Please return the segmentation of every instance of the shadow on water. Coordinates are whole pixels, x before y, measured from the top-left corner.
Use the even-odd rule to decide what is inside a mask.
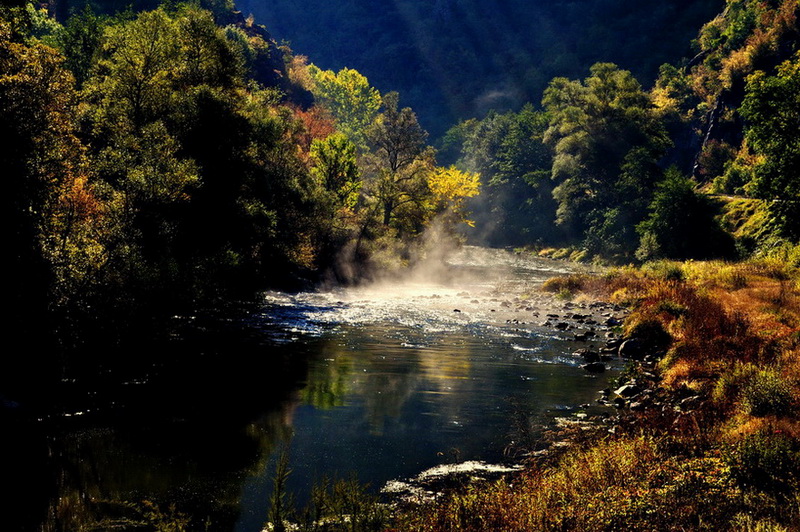
[[[212,530],[231,530],[238,518],[241,481],[247,474],[261,469],[276,444],[291,433],[290,414],[308,371],[308,354],[303,347],[274,341],[251,321],[254,307],[250,306],[210,313],[200,317],[176,318],[168,338],[127,343],[121,346],[85,348],[68,354],[74,363],[44,387],[3,387],[15,390],[14,400],[7,400],[0,414],[4,433],[14,437],[4,438],[3,471],[14,472],[4,480],[16,489],[7,500],[15,510],[4,518],[4,530],[74,530],[101,524],[107,528],[141,522],[147,509],[141,501],[154,501],[165,509],[173,502],[181,512],[191,515],[195,526],[208,519]]]

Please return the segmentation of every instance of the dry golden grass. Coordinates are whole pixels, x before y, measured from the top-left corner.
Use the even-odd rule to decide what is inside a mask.
[[[594,446],[569,453],[555,467],[531,471],[511,484],[501,482],[446,497],[438,506],[426,508],[408,519],[400,528],[406,530],[433,531],[469,530],[474,531],[496,530],[501,531],[562,530],[586,531],[617,530],[689,530],[702,518],[718,521],[735,510],[740,493],[725,475],[722,460],[714,457],[692,458],[676,458],[664,450],[655,438],[644,436],[633,436],[600,441]]]

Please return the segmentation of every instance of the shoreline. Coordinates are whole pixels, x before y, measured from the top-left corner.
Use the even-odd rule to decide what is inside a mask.
[[[445,496],[402,517],[402,530],[524,530],[557,528],[575,530],[631,529],[696,529],[701,525],[712,529],[789,530],[800,528],[800,422],[796,407],[800,405],[800,286],[796,269],[764,260],[739,263],[654,263],[638,269],[621,268],[598,275],[561,276],[545,284],[545,289],[563,296],[607,299],[630,308],[619,348],[630,362],[614,387],[606,389],[601,400],[616,406],[618,414],[587,429],[564,428],[553,441],[558,443],[510,480],[498,480]]]

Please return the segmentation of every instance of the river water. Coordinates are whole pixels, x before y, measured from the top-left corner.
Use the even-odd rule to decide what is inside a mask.
[[[476,460],[497,463],[519,460],[518,452],[534,445],[543,428],[555,418],[576,416],[620,369],[620,362],[610,362],[610,371],[598,376],[585,372],[572,352],[589,344],[572,340],[575,332],[597,327],[598,346],[605,328],[570,320],[570,330],[560,331],[552,326],[574,313],[593,314],[589,322],[606,319],[594,308],[569,307],[537,290],[542,280],[571,270],[576,266],[482,248],[466,247],[445,259],[402,276],[355,288],[336,288],[298,293],[264,293],[257,303],[211,313],[177,317],[171,342],[139,357],[147,362],[147,371],[108,366],[104,377],[79,385],[81,399],[65,401],[62,410],[31,422],[36,436],[21,455],[29,457],[28,473],[38,472],[42,481],[23,508],[29,518],[17,520],[45,530],[71,530],[91,522],[111,525],[141,514],[144,501],[152,501],[164,512],[171,504],[211,530],[260,531],[265,522],[276,457],[287,451],[291,469],[288,486],[300,505],[308,496],[310,486],[323,477],[357,478],[377,490],[392,479],[403,479],[440,464]]]

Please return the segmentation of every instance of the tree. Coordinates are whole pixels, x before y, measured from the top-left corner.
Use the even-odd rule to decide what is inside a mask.
[[[62,31],[58,36],[58,45],[65,58],[65,65],[75,76],[77,87],[81,88],[90,75],[92,66],[95,60],[95,54],[100,49],[104,28],[109,21],[104,17],[95,14],[88,2],[82,12],[74,15],[67,20]]]
[[[555,207],[550,179],[552,160],[552,151],[543,141],[549,122],[548,115],[529,104],[513,116],[507,133],[502,140],[494,165],[497,174],[489,181],[488,192],[494,199],[495,216],[504,217],[503,232],[507,242],[520,243],[545,242],[553,239],[557,232],[555,226]]]
[[[314,140],[311,145],[310,156],[314,165],[311,170],[312,174],[326,190],[333,194],[338,207],[352,209],[358,200],[358,195],[362,186],[361,173],[356,160],[356,147],[344,134],[335,133],[322,140]]]
[[[178,14],[180,58],[176,83],[179,87],[189,87],[203,85],[230,88],[241,85],[246,66],[246,61],[242,54],[242,49],[234,44],[228,37],[229,33],[217,27],[210,12],[192,7],[183,7]]]
[[[356,70],[345,68],[336,73],[310,65],[308,69],[313,81],[312,92],[319,101],[330,110],[337,122],[337,129],[344,134],[359,147],[366,147],[366,133],[376,116],[382,103],[380,93],[374,88],[370,86],[368,80]]]
[[[101,58],[97,67],[98,74],[89,81],[86,87],[90,100],[96,102],[100,121],[114,127],[127,126],[137,130],[148,122],[158,119],[167,111],[174,88],[173,81],[177,74],[180,56],[179,28],[175,21],[160,9],[142,14],[128,23],[110,26],[106,29]]]
[[[141,264],[134,266],[139,269],[148,268],[167,271],[171,268],[162,267],[175,259],[174,243],[183,212],[179,206],[188,202],[194,189],[199,185],[198,167],[194,161],[181,156],[179,143],[167,130],[163,122],[157,121],[143,127],[140,135],[127,135],[99,153],[97,159],[98,173],[109,183],[113,183],[114,192],[109,195],[119,227],[115,247],[128,250],[134,245],[150,265]],[[156,273],[148,274],[149,279],[154,282]]]
[[[383,97],[384,112],[377,118],[367,135],[374,151],[370,159],[370,164],[374,173],[372,192],[381,207],[383,226],[388,226],[398,217],[397,212],[401,207],[412,208],[416,211],[411,218],[398,220],[399,225],[419,229],[424,222],[421,210],[429,190],[425,179],[433,164],[433,151],[425,145],[427,134],[418,123],[415,113],[409,108],[398,109],[398,93],[390,92]]]
[[[553,151],[542,141],[549,124],[548,115],[527,103],[518,113],[499,114],[491,112],[482,120],[471,119],[451,128],[446,138],[446,149],[453,152],[457,146],[460,156],[456,162],[459,168],[479,173],[483,184],[481,196],[470,203],[483,240],[491,245],[520,245],[556,239],[559,231],[555,226],[555,207],[550,179]]]
[[[757,72],[748,78],[746,95],[740,112],[746,121],[746,143],[757,158],[752,171],[753,178],[746,188],[754,196],[768,201],[769,210],[775,223],[784,234],[795,242],[800,241],[800,54],[793,59],[785,62],[779,67],[775,76],[768,76],[763,72]]]
[[[658,184],[646,219],[637,225],[637,230],[641,237],[640,246],[636,253],[638,259],[644,260],[660,258],[683,259],[704,259],[728,256],[732,253],[733,244],[730,236],[723,231],[714,217],[713,208],[704,197],[694,191],[694,182],[684,176],[674,166],[665,171],[665,178]]]
[[[156,299],[186,299],[233,288],[253,286],[297,268],[312,266],[333,210],[321,186],[310,175],[308,164],[309,141],[302,121],[290,107],[281,104],[282,94],[275,88],[248,84],[240,32],[227,32],[217,27],[208,12],[187,5],[169,13],[163,9],[142,13],[132,20],[121,20],[107,28],[92,76],[86,83],[85,130],[89,134],[99,180],[117,224],[109,246],[115,251],[120,291],[142,302],[152,299],[143,286],[161,286]]]
[[[669,143],[666,133],[653,108],[647,95],[630,73],[610,63],[598,63],[591,68],[590,75],[582,83],[561,78],[554,79],[544,94],[543,104],[550,117],[550,124],[544,139],[554,150],[552,177],[557,185],[553,192],[558,205],[557,218],[560,223],[570,225],[579,233],[586,234],[590,229],[604,226],[623,210],[631,198],[621,193],[620,181],[640,180],[636,187],[643,191],[652,190],[654,174],[650,172],[625,172],[624,167],[630,163],[634,150],[639,166],[648,161],[653,165],[663,154]],[[601,230],[603,239],[616,237]],[[622,242],[618,243],[623,248],[628,247]]]
[[[72,76],[63,67],[62,59],[54,49],[37,43],[26,45],[15,38],[10,25],[0,18],[0,137],[4,140],[0,152],[0,167],[3,173],[2,207],[9,219],[6,245],[11,282],[9,302],[20,325],[27,327],[45,317],[62,276],[70,273],[72,265],[61,251],[66,243],[75,236],[76,223],[63,223],[66,211],[72,208],[88,172],[84,148],[76,134],[75,115],[77,100]],[[77,208],[75,216],[83,216],[84,212]],[[83,189],[90,203],[91,193]]]
[[[480,183],[480,178],[479,174],[461,171],[454,166],[446,168],[438,167],[428,176],[428,185],[433,195],[434,210],[438,213],[442,214],[452,222],[464,222],[471,226],[475,223],[467,219],[466,200],[479,195]]]

